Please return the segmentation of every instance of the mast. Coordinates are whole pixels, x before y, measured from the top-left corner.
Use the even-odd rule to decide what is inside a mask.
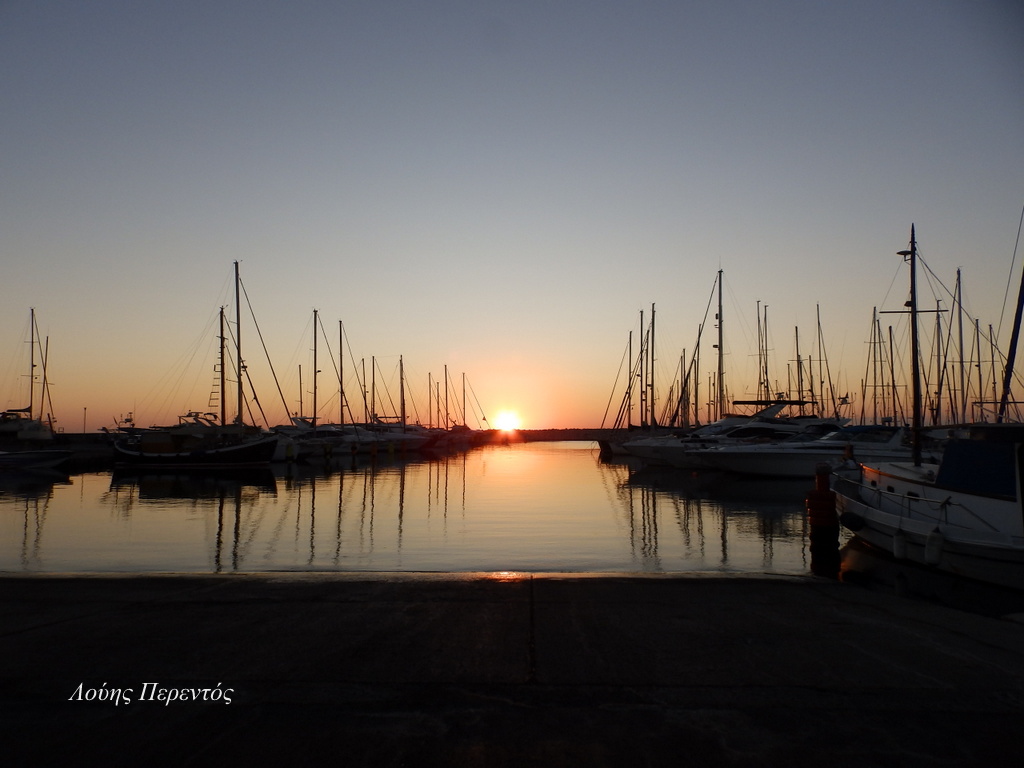
[[[694,358],[692,362],[693,382],[694,427],[701,425],[700,416],[700,354],[703,326],[703,322],[699,328],[698,337],[694,353]]]
[[[364,419],[364,424],[368,424],[370,420],[369,417],[369,407],[367,399],[365,364],[365,358],[361,358],[361,362],[362,378],[360,384],[362,394],[362,398],[364,407],[363,411]]]
[[[657,418],[654,414],[654,305],[650,304],[650,374],[647,378],[647,386],[650,393],[647,398],[647,406],[650,410],[650,417],[647,423],[653,428],[657,426]]]
[[[223,426],[226,422],[227,413],[226,396],[225,344],[226,344],[224,307],[222,306],[219,313],[220,337],[219,362],[220,366],[219,388],[220,390],[220,424]]]
[[[343,322],[339,319],[339,370],[338,374],[339,378],[339,425],[344,425],[345,421],[344,412],[345,405],[343,369],[344,367],[344,339]]]
[[[975,346],[978,357],[976,367],[977,373],[978,405],[977,420],[983,423],[985,422],[985,415],[983,403],[984,397],[983,372],[983,361],[981,348],[980,321],[975,318]]]
[[[920,467],[922,461],[921,453],[922,399],[920,372],[918,317],[916,272],[917,250],[915,227],[912,223],[910,249],[897,253],[910,261],[910,298],[908,304],[910,309],[911,323],[912,369],[912,432],[911,436],[913,464]]]
[[[965,375],[963,315],[961,271],[958,267],[956,281],[956,297],[958,324],[959,364],[959,383],[960,387],[959,402],[957,417],[961,425],[967,422],[967,393]]]
[[[235,421],[240,425],[243,421],[243,363],[241,353],[240,292],[239,261],[234,261],[235,299],[236,341],[237,383],[237,413]]]
[[[1011,338],[1004,374],[1002,391],[996,422],[1001,423],[1004,418],[1009,399],[1016,353],[1018,344],[1022,317],[1024,313],[1024,273],[1023,271],[1020,285]]]
[[[631,329],[628,339],[628,351],[627,355],[628,375],[627,393],[628,403],[628,407],[626,424],[628,429],[632,429],[632,419],[633,395],[634,373],[632,353],[632,347],[633,333]]]
[[[34,308],[30,308],[30,363],[29,386],[29,420],[35,418],[34,401],[34,391],[35,369],[36,365],[35,358],[36,326]],[[39,407],[40,418],[42,414],[42,406]]]
[[[723,322],[722,283],[723,270],[718,270],[718,311],[716,316],[718,332],[718,342],[717,346],[718,352],[717,386],[717,413],[716,418],[722,418],[725,412],[725,401],[726,403],[724,380],[724,355]]]
[[[647,347],[650,337],[649,329],[645,330],[644,319],[644,311],[640,310],[640,324],[639,328],[641,335],[641,343],[637,361],[639,393],[639,410],[640,422],[639,426],[643,427],[647,425],[647,414],[646,361]]]
[[[406,409],[404,371],[403,357],[400,354],[399,361],[400,391],[400,406],[401,410],[400,417],[403,432],[405,431],[407,418]]]
[[[799,337],[799,328],[795,327],[795,343],[797,374],[797,395],[796,400],[803,401],[803,366],[800,352]],[[800,415],[805,415],[804,406],[800,404],[799,411]]]
[[[318,372],[317,347],[317,337],[318,309],[313,309],[313,375],[312,394],[313,398],[312,411],[312,423],[314,434],[316,433],[318,409],[317,394],[317,376]]]

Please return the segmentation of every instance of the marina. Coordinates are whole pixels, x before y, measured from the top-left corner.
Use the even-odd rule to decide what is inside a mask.
[[[3,4],[4,203],[0,213],[0,735],[4,765],[340,765],[344,768],[997,768],[1020,764],[1024,679],[1024,381],[1017,362],[1024,311],[1022,164],[1024,3],[752,2],[132,3],[45,1]]]

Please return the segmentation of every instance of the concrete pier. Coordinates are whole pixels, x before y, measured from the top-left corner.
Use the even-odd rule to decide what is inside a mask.
[[[1024,696],[1024,625],[1013,617],[989,618],[875,593],[853,585],[809,577],[750,577],[499,574],[264,574],[258,575],[8,576],[0,579],[0,713],[5,765],[202,765],[497,766],[995,766],[1019,764]]]

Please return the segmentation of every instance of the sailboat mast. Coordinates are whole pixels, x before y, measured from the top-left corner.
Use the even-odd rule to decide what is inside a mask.
[[[1012,332],[1004,374],[1002,393],[999,404],[999,408],[996,421],[1000,424],[1004,419],[1009,399],[1015,360],[1022,318],[1024,311],[1024,271],[1022,275],[1018,296]]]
[[[345,325],[338,320],[338,424],[345,424]]]
[[[804,389],[803,380],[803,365],[800,351],[799,336],[799,328],[795,327],[795,344],[797,375],[797,400],[802,402]],[[804,416],[804,405],[799,406],[799,414]]]
[[[961,271],[958,267],[956,282],[956,297],[958,324],[959,364],[959,378],[960,388],[957,418],[962,425],[967,422],[967,388],[964,355],[964,339]]]
[[[226,394],[225,345],[226,343],[224,306],[221,306],[219,314],[220,340],[219,357],[220,377],[219,375],[220,407],[220,424],[223,426],[226,422],[227,411],[226,400]]]
[[[694,358],[692,362],[693,384],[693,410],[694,426],[701,425],[700,416],[700,355],[703,326],[703,322],[699,328],[697,341],[694,353]]]
[[[29,420],[35,418],[34,401],[35,357],[36,328],[35,319],[34,308],[30,308],[30,362],[29,385]],[[41,417],[42,410],[41,406],[39,412]]]
[[[648,399],[649,415],[648,423],[652,428],[656,426],[655,383],[655,303],[652,304],[650,334],[649,357],[649,373],[647,382],[649,393]]]
[[[717,406],[718,410],[716,418],[722,418],[725,412],[725,405],[726,401],[724,379],[724,349],[723,324],[722,279],[723,271],[719,269],[718,274],[718,312],[716,317],[718,329],[718,358],[717,381]]]
[[[650,339],[650,330],[644,325],[644,313],[642,309],[640,312],[640,322],[641,344],[638,354],[637,366],[639,379],[638,383],[639,389],[639,406],[640,426],[643,427],[647,425],[647,396],[646,377],[647,367],[646,363],[647,357],[647,351]]]
[[[910,246],[909,250],[897,252],[900,255],[909,258],[910,270],[910,295],[909,304],[911,320],[912,370],[912,433],[911,438],[913,463],[919,467],[921,462],[922,396],[920,374],[918,318],[916,273],[917,249],[915,227],[912,223]]]
[[[234,265],[235,295],[236,346],[237,398],[237,408],[236,423],[241,424],[243,421],[243,364],[241,350],[240,291],[239,262],[235,260]]]
[[[628,341],[628,351],[627,355],[628,375],[629,378],[627,386],[628,407],[626,424],[628,429],[632,428],[632,419],[634,373],[632,349],[633,332],[630,330]]]
[[[318,411],[317,392],[317,376],[318,372],[317,345],[318,330],[317,326],[318,320],[318,310],[313,309],[313,375],[312,394],[313,398],[312,411],[312,424],[315,436],[316,431]]]
[[[400,391],[400,406],[401,410],[400,417],[403,432],[405,431],[407,418],[406,409],[404,370],[403,358],[400,354],[399,361]]]

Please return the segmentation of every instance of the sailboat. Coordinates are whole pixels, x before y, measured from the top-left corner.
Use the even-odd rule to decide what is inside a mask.
[[[910,263],[910,299],[913,393],[912,460],[862,463],[849,470],[838,470],[832,477],[840,523],[868,543],[890,552],[894,557],[965,577],[1019,589],[1024,588],[1024,521],[1020,485],[1024,456],[1024,425],[1000,423],[978,424],[965,428],[947,442],[938,465],[922,462],[922,390],[919,361],[916,283],[917,250],[916,233],[912,225],[909,250],[898,252]],[[1022,304],[1019,298],[1014,338],[1018,335]],[[1007,363],[1007,382],[1013,366],[1012,355]],[[1024,277],[1020,296],[1024,299]]]
[[[180,417],[177,424],[140,431],[128,439],[114,443],[115,461],[120,464],[181,467],[236,466],[267,464],[272,460],[278,445],[279,436],[265,433],[257,427],[248,425],[243,420],[243,386],[242,375],[245,370],[241,354],[240,311],[240,282],[237,261],[234,265],[236,330],[235,345],[237,379],[237,412],[234,422],[227,423],[224,393],[226,384],[225,321],[223,308],[220,313],[221,331],[220,357],[221,397],[220,413],[191,411]]]
[[[35,311],[30,309],[30,358],[28,379],[29,383],[29,405],[23,408],[11,409],[0,412],[0,442],[11,443],[17,441],[30,442],[53,440],[53,432],[50,426],[36,415],[35,401],[36,363],[36,351],[38,344],[38,333],[36,328]],[[43,380],[45,394],[45,358],[43,364],[44,375]],[[42,402],[38,410],[42,412]]]

